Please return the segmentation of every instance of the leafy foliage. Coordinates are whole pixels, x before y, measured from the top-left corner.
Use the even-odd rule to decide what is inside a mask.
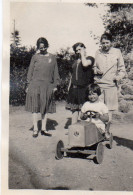
[[[29,51],[24,47],[13,47],[11,44],[10,51],[10,104],[17,105],[23,105],[25,102],[25,97],[26,95],[25,90],[26,80],[29,63],[30,63],[31,57],[35,52],[35,48],[31,48]]]
[[[68,90],[67,90],[70,78],[70,73],[72,69],[72,65],[74,60],[74,53],[72,53],[69,51],[70,49],[69,47],[65,49],[59,49],[61,50],[57,53],[56,54],[57,61],[58,67],[60,78],[60,82],[58,86],[57,87],[58,90],[57,91],[55,95],[57,100],[66,100],[67,94],[68,94]]]
[[[108,31],[112,34],[114,39],[114,43],[115,47],[119,47],[122,51],[125,55],[126,54],[132,51],[133,39],[133,4],[111,4],[107,5],[110,7],[110,18],[107,22],[106,27],[106,31]]]
[[[16,30],[12,33],[11,34],[12,41],[11,39],[12,43],[13,41],[12,46],[16,47],[20,46],[21,39],[19,35],[19,31],[17,30]]]
[[[60,78],[64,80],[68,75],[70,71],[71,73],[72,65],[72,64],[74,60],[74,54],[69,51],[70,49],[69,47],[65,49],[60,49],[60,51],[56,53],[56,55],[58,66]]]
[[[86,3],[84,4],[90,7],[96,7],[97,8],[98,7],[96,3]]]
[[[132,57],[133,53],[133,46],[132,48],[133,42],[133,4],[126,3],[124,4],[118,4],[106,3],[108,4],[103,4],[103,6],[106,6],[106,14],[102,16],[100,15],[98,16],[102,18],[104,27],[105,27],[105,32],[107,32],[111,33],[113,37],[113,41],[114,47],[119,48],[120,48],[123,54],[125,63],[127,70],[129,70],[129,66],[133,66],[133,61]],[[93,5],[94,4],[90,5],[89,3],[85,5],[91,6],[95,8],[98,9],[99,5],[98,3],[97,6]],[[99,37],[93,35],[93,37],[94,39],[99,40]]]
[[[123,4],[118,3],[120,4],[114,3],[116,4],[108,4],[109,8],[110,6],[110,11],[112,12],[116,12],[125,8],[129,8],[127,9],[133,8],[133,4],[125,4],[121,3]]]

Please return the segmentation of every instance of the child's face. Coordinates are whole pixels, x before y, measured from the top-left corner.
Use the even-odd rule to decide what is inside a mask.
[[[88,98],[90,102],[96,102],[97,101],[99,97],[97,93],[91,92],[88,94]]]

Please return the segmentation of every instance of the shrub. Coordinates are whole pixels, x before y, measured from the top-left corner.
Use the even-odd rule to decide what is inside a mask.
[[[29,51],[24,47],[13,47],[11,44],[10,51],[10,96],[9,103],[13,105],[24,105],[25,103],[25,99],[26,95],[25,90],[26,80],[28,68],[32,56],[35,52],[35,48],[31,48]]]

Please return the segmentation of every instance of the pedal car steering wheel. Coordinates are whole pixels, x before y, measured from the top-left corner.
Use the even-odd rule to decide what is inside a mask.
[[[97,113],[100,113],[95,111],[89,110],[84,113],[87,114],[89,118],[90,115],[90,118],[95,117]]]

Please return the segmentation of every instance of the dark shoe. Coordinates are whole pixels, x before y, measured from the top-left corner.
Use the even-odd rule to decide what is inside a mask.
[[[47,136],[51,137],[53,135],[48,133],[47,132],[42,130],[41,133],[41,135]]]
[[[34,138],[38,137],[38,131],[33,131],[33,136]]]

